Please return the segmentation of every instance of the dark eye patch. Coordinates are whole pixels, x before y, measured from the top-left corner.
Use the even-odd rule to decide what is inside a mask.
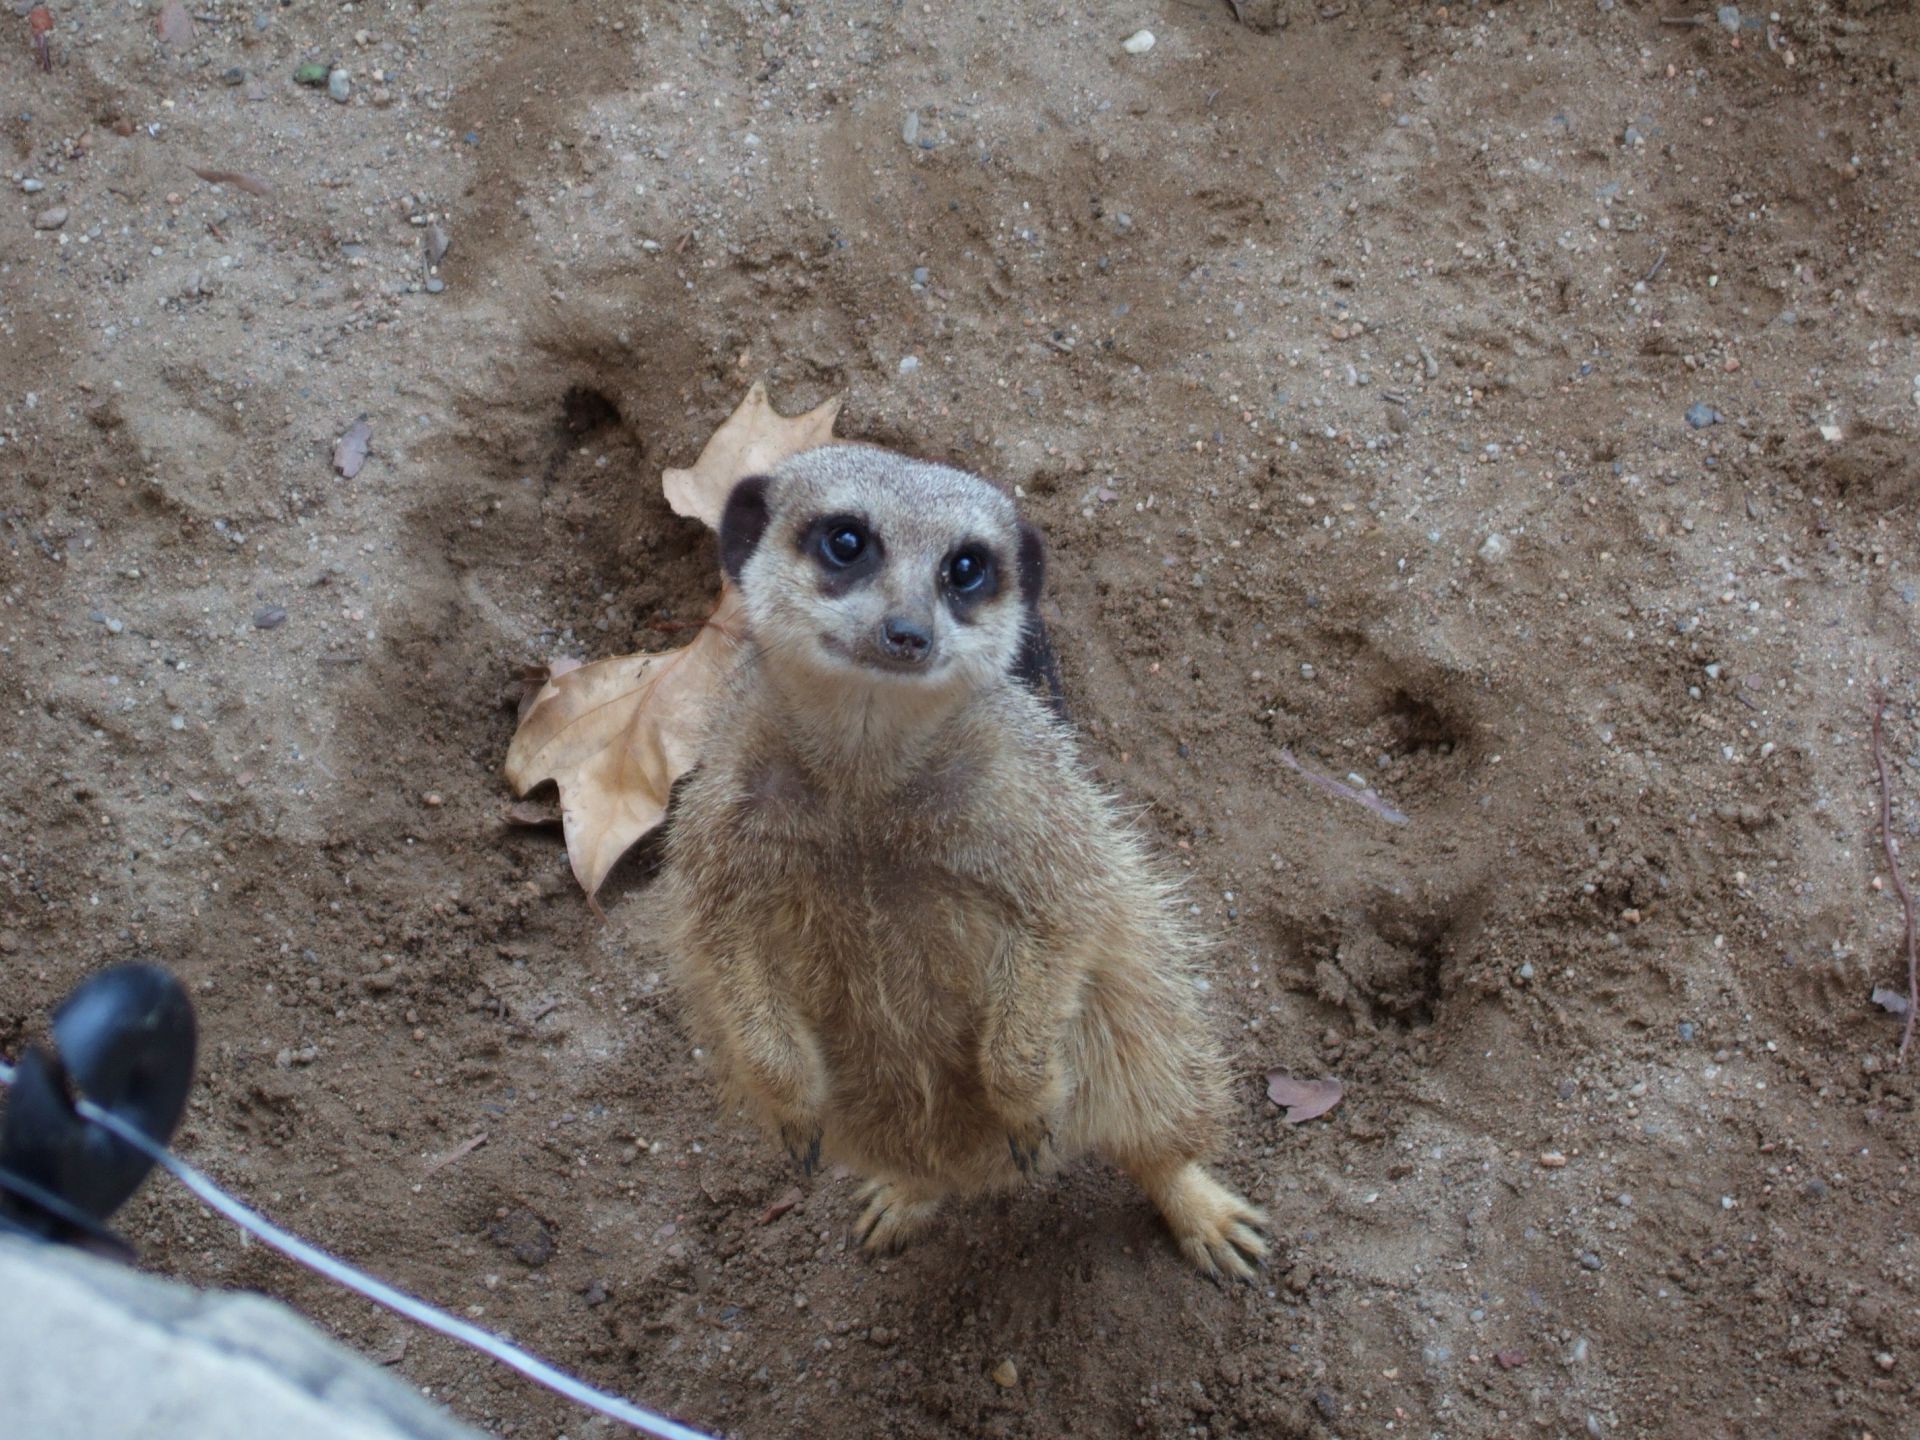
[[[941,592],[955,617],[963,621],[971,620],[979,608],[996,597],[1000,590],[1002,567],[999,557],[989,546],[977,541],[968,541],[954,548],[942,561],[939,578]]]
[[[884,545],[862,517],[844,513],[834,513],[815,518],[799,534],[800,553],[812,560],[821,577],[821,589],[829,595],[843,594],[874,576],[884,564]]]

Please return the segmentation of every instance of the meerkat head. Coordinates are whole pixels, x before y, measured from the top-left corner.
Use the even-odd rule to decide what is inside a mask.
[[[927,697],[954,696],[996,682],[1014,669],[1043,583],[1044,547],[1037,532],[1020,521],[1010,500],[988,483],[966,472],[859,445],[835,445],[796,455],[767,476],[748,477],[732,491],[719,526],[722,567],[741,590],[750,627],[765,664],[803,682],[910,690]]]

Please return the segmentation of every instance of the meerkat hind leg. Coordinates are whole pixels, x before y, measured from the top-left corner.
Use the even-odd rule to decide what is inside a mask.
[[[1261,1233],[1268,1228],[1268,1217],[1192,1161],[1175,1160],[1156,1164],[1125,1166],[1160,1210],[1182,1253],[1206,1276],[1252,1280],[1255,1266],[1262,1265],[1270,1249]]]
[[[872,1255],[890,1254],[900,1250],[925,1227],[939,1209],[940,1193],[919,1188],[907,1182],[875,1180],[864,1185],[856,1198],[864,1202],[863,1212],[855,1227],[855,1233],[865,1251]]]

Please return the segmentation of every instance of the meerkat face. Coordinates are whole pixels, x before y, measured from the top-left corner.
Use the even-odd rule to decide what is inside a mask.
[[[723,567],[742,591],[747,617],[765,664],[831,682],[914,687],[922,691],[958,692],[994,682],[1013,668],[1042,581],[1043,549],[1038,533],[1018,520],[1012,503],[986,481],[960,470],[907,459],[874,447],[841,444],[794,456],[770,475],[743,479],[729,499],[719,528]]]

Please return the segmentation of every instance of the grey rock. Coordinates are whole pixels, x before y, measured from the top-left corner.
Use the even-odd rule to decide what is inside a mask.
[[[57,231],[65,225],[69,216],[69,209],[64,206],[54,206],[39,213],[33,217],[32,224],[34,229],[42,231]]]
[[[9,1434],[49,1440],[247,1440],[478,1440],[477,1433],[438,1411],[406,1386],[324,1336],[283,1306],[261,1297],[231,1292],[201,1292],[65,1249],[0,1238],[0,1291],[9,1297],[0,1311],[0,1407]]]
[[[288,617],[288,613],[284,608],[277,606],[265,606],[255,612],[253,622],[255,628],[262,630],[272,630],[284,624]]]
[[[1697,402],[1689,406],[1685,414],[1686,423],[1692,428],[1703,429],[1721,422],[1723,417],[1715,408],[1702,402]]]
[[[336,102],[342,104],[348,103],[351,95],[351,82],[349,73],[343,68],[333,68],[328,75],[326,85],[328,95]]]
[[[1742,17],[1740,8],[1736,5],[1722,5],[1718,7],[1717,16],[1720,26],[1728,31],[1737,33],[1741,29]]]

